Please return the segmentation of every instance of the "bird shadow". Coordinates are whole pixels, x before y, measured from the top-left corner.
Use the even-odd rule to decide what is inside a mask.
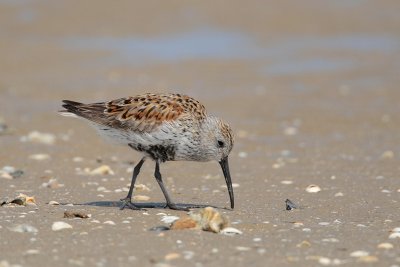
[[[94,202],[76,203],[72,204],[75,206],[87,206],[108,207],[116,207],[120,208],[122,206],[122,202],[120,201],[92,201]],[[165,202],[148,202],[144,203],[135,203],[136,206],[143,209],[167,209],[169,208],[165,206]],[[185,207],[191,209],[199,209],[207,207],[210,207],[218,209],[231,210],[225,207],[219,207],[211,205],[198,204],[184,203],[178,203],[175,205],[182,208]],[[128,209],[130,208],[125,208]]]

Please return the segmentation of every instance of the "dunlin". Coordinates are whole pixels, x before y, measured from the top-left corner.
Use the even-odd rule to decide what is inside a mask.
[[[149,93],[136,96],[123,98],[105,102],[86,104],[80,103],[68,100],[63,100],[65,110],[61,111],[61,115],[80,117],[89,121],[98,131],[101,135],[119,143],[126,144],[135,150],[142,153],[143,157],[135,167],[133,171],[131,185],[127,196],[122,201],[121,210],[126,207],[139,210],[139,206],[131,202],[133,190],[136,179],[145,160],[149,158],[155,161],[155,171],[154,175],[166,199],[166,207],[177,210],[188,210],[189,206],[177,206],[171,199],[164,185],[160,171],[160,163],[168,161],[198,161],[202,162],[214,160],[218,161],[223,171],[229,194],[231,208],[234,209],[234,198],[228,162],[228,156],[232,149],[234,141],[232,131],[229,125],[218,118],[206,114],[205,107],[196,100],[188,96],[179,94],[158,94]]]

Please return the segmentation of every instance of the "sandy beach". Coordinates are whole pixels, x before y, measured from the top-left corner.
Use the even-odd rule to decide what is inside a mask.
[[[33,266],[197,266],[400,266],[400,119],[400,33],[400,4],[396,1],[268,1],[264,2],[220,1],[93,1],[22,1],[0,0],[0,203],[7,203],[21,194],[33,197],[27,205],[5,204],[0,207],[0,267]],[[150,231],[153,227],[168,226],[162,219],[169,216],[185,217],[187,212],[163,209],[164,198],[153,176],[154,162],[146,161],[138,178],[137,201],[153,203],[158,207],[144,211],[120,210],[120,199],[126,196],[133,168],[142,156],[130,148],[105,142],[91,127],[80,120],[60,116],[61,100],[68,99],[89,103],[136,95],[146,92],[175,92],[190,95],[204,104],[209,113],[223,118],[230,123],[235,133],[235,146],[230,156],[230,165],[235,194],[235,209],[231,211],[224,178],[218,163],[170,162],[161,165],[166,185],[175,203],[214,206],[241,234],[231,236],[193,229],[161,231]],[[64,211],[85,213],[91,218],[64,218]],[[71,228],[55,231],[54,222],[66,222]],[[293,201],[299,208],[285,210],[285,199]]]

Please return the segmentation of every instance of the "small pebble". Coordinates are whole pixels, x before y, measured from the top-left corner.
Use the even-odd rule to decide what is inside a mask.
[[[306,188],[306,190],[307,192],[312,193],[316,193],[321,191],[321,188],[317,185],[312,184],[310,185]]]
[[[311,246],[311,243],[309,241],[305,240],[300,243],[296,245],[296,247],[301,248],[307,248]]]
[[[89,172],[90,175],[114,175],[114,171],[107,165],[103,165]]]
[[[354,251],[350,253],[350,256],[353,257],[364,257],[369,255],[369,252],[361,250],[356,250],[358,251]]]
[[[165,260],[169,261],[177,259],[181,257],[181,254],[177,253],[168,253],[165,257],[164,256]]]
[[[114,225],[116,225],[115,222],[111,221],[106,221],[104,222],[103,223],[103,224]]]
[[[71,160],[74,162],[82,162],[84,159],[81,157],[75,157]]]
[[[60,203],[56,201],[52,201],[54,200],[51,201],[47,204],[52,205],[60,205]]]
[[[389,235],[389,239],[393,239],[400,238],[400,227],[395,227],[397,228],[393,228],[390,232],[392,233]]]
[[[288,185],[293,184],[293,181],[289,180],[284,180],[280,182],[282,183],[280,184]]]
[[[239,152],[238,155],[240,158],[246,158],[248,155],[248,153],[241,151],[243,152]]]
[[[73,228],[72,225],[69,224],[62,221],[57,221],[52,224],[52,230],[55,231],[59,231],[65,229],[71,229]]]
[[[318,260],[318,262],[322,265],[331,265],[332,261],[332,260],[326,257],[320,257]]]
[[[393,244],[389,243],[380,243],[377,247],[381,249],[392,249],[394,247]]]
[[[146,201],[150,200],[150,197],[149,196],[141,195],[136,195],[132,197],[134,198],[133,199],[137,201]]]
[[[40,253],[39,250],[31,249],[29,250],[28,250],[24,253],[27,255],[36,255]]]
[[[32,154],[34,155],[30,155],[29,158],[34,160],[41,161],[45,160],[50,159],[50,156],[47,154]]]
[[[237,245],[236,250],[241,251],[249,251],[252,249],[250,247],[238,246]]]
[[[393,159],[395,155],[393,151],[389,150],[388,151],[384,151],[381,156],[381,159]]]
[[[379,260],[376,256],[368,255],[366,256],[362,256],[357,259],[357,262],[370,263],[374,263],[379,261]]]
[[[294,127],[289,127],[285,128],[283,132],[285,134],[283,135],[291,136],[296,135],[298,133],[298,129]]]
[[[27,136],[20,137],[22,138],[20,140],[23,142],[28,142],[26,141],[40,143],[49,145],[53,145],[55,143],[55,139],[56,139],[55,135],[48,133],[41,133],[37,131],[32,131],[34,132],[30,132]]]
[[[147,192],[151,190],[145,185],[143,184],[137,184],[136,186],[135,184],[134,190],[137,191],[147,191]],[[129,184],[128,186],[130,186]]]
[[[339,192],[334,195],[336,197],[341,197],[345,195],[341,192]]]

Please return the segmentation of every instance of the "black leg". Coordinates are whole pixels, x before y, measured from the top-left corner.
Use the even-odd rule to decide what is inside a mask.
[[[131,184],[128,194],[126,197],[126,198],[120,200],[123,202],[121,208],[120,208],[121,210],[125,208],[126,207],[132,209],[140,209],[138,206],[134,205],[131,201],[133,191],[136,179],[145,160],[145,157],[143,157],[139,163],[134,168],[132,177]]]
[[[167,207],[174,210],[181,210],[188,211],[190,210],[186,207],[179,207],[171,201],[171,200],[165,187],[163,183],[162,178],[159,167],[159,161],[156,160],[155,172],[154,174],[157,181],[163,193],[166,200],[166,207]]]

